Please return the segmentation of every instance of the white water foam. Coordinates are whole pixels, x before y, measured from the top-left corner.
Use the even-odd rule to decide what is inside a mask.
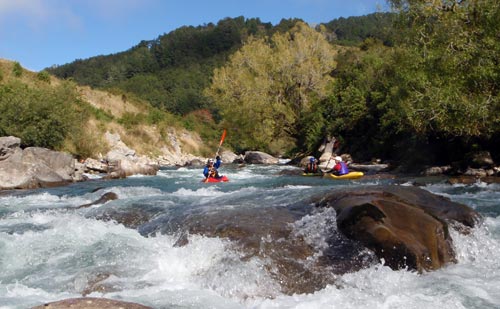
[[[115,187],[111,187],[97,191],[96,192],[99,197],[107,192],[112,192],[116,193],[119,199],[129,199],[139,197],[145,197],[162,196],[168,194],[159,189],[148,187],[143,186],[123,187],[117,186]]]
[[[68,195],[58,196],[45,192],[43,193],[25,196],[0,196],[0,207],[4,207],[14,209],[12,206],[14,206],[16,210],[27,210],[37,208],[51,208],[85,204],[92,202],[92,195],[76,196],[66,196]]]
[[[235,308],[240,299],[257,295],[268,297],[276,295],[278,290],[277,284],[269,277],[262,264],[258,259],[241,260],[241,255],[231,248],[232,244],[226,240],[193,235],[189,236],[187,245],[175,248],[176,237],[163,235],[151,238],[142,237],[138,232],[115,223],[83,218],[73,213],[59,213],[55,212],[33,213],[21,220],[26,224],[43,225],[47,228],[42,231],[26,231],[21,234],[12,234],[0,233],[0,250],[3,268],[0,286],[0,304],[9,303],[22,308],[34,305],[32,301],[45,302],[71,297],[76,297],[88,287],[96,284],[92,279],[103,277],[97,284],[103,287],[112,287],[111,291],[104,295],[100,292],[93,292],[88,296],[100,296],[135,298],[146,304],[155,299],[161,307],[193,302],[193,309],[202,306],[196,299],[204,299],[211,303]],[[158,296],[174,293],[178,294],[174,300]],[[60,287],[64,287],[65,293],[60,293]]]

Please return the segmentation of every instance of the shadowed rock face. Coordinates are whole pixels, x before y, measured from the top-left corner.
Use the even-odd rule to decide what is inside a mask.
[[[120,309],[118,308],[127,309],[152,309],[149,307],[134,303],[110,299],[102,298],[92,298],[76,298],[63,300],[45,304],[31,308],[34,309],[42,309],[46,308],[53,309],[65,309],[69,308],[78,309]]]
[[[400,269],[406,267],[420,271],[437,269],[448,263],[456,261],[451,239],[448,231],[449,223],[456,224],[457,222],[469,227],[473,227],[481,220],[479,214],[466,206],[452,202],[443,197],[432,194],[420,188],[410,187],[385,186],[332,194],[324,197],[316,205],[320,207],[333,207],[337,214],[337,225],[340,231],[351,239],[359,241],[373,251],[393,269]]]

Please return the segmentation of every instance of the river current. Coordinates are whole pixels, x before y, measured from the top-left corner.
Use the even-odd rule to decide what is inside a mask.
[[[279,284],[268,272],[264,260],[257,257],[243,258],[228,239],[190,234],[186,245],[176,246],[179,236],[162,226],[170,218],[191,212],[200,214],[242,208],[257,212],[270,205],[284,207],[302,202],[307,203],[309,198],[337,189],[385,184],[412,185],[412,180],[381,179],[374,177],[351,181],[287,175],[286,171],[296,168],[283,165],[270,166],[248,165],[243,167],[223,165],[219,171],[231,180],[227,183],[203,184],[200,168],[161,169],[156,176],[136,176],[118,180],[96,179],[63,187],[0,193],[0,308],[28,308],[49,302],[82,296],[104,297],[140,303],[155,308],[444,308],[500,308],[500,185],[478,182],[471,185],[451,185],[443,180],[428,181],[422,188],[473,208],[485,217],[484,223],[467,236],[451,231],[458,261],[439,270],[420,274],[405,270],[393,271],[380,261],[367,268],[337,277],[336,282],[312,293],[290,295],[282,292]],[[318,248],[319,255],[328,227],[324,211],[331,217],[332,208],[309,213],[293,228]],[[105,219],[105,211],[147,213],[147,221],[128,225]],[[115,192],[119,198],[103,204],[79,209],[74,208],[98,200],[105,192]]]

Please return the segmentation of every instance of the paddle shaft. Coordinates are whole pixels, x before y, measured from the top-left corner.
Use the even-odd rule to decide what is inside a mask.
[[[328,171],[328,165],[331,160],[331,155],[329,159],[327,162],[326,166],[325,166]],[[321,172],[327,172],[325,171],[327,170],[323,171]]]

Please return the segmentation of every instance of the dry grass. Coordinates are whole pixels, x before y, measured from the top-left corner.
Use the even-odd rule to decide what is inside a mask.
[[[126,127],[116,122],[125,114],[147,114],[150,106],[143,102],[131,100],[124,95],[113,94],[86,86],[76,86],[81,99],[96,108],[100,109],[113,116],[115,120],[101,121],[91,117],[86,124],[81,124],[86,128],[77,134],[67,138],[62,146],[63,150],[73,153],[78,153],[83,156],[97,157],[106,154],[110,149],[104,137],[105,132],[118,133],[122,141],[130,148],[134,149],[138,155],[143,155],[154,157],[161,155],[161,148],[174,149],[166,132],[174,132],[183,152],[187,153],[198,154],[207,152],[208,150],[197,133],[192,132],[173,126],[176,122],[163,122],[159,126],[142,124]],[[50,82],[42,81],[37,77],[38,72],[32,72],[24,69],[19,77],[14,76],[13,71],[15,62],[0,58],[0,84],[14,79],[28,85],[38,87],[42,85],[46,87],[61,85],[61,81],[50,74]]]
[[[16,79],[30,86],[33,86],[43,84],[47,84],[48,83],[38,80],[37,76],[38,72],[34,72],[27,70],[23,68],[22,76],[18,77],[14,76],[13,69],[15,63],[16,62],[0,58],[0,71],[1,69],[3,79],[0,82],[5,81]],[[55,77],[50,76],[50,85],[60,85],[60,80]]]
[[[136,114],[143,113],[148,109],[140,108],[138,103],[131,102],[127,100],[124,96],[118,95],[114,95],[107,92],[93,89],[87,86],[79,86],[78,89],[81,99],[87,102],[93,106],[97,108],[101,109],[112,115],[116,118],[120,118],[125,113],[131,113]]]

